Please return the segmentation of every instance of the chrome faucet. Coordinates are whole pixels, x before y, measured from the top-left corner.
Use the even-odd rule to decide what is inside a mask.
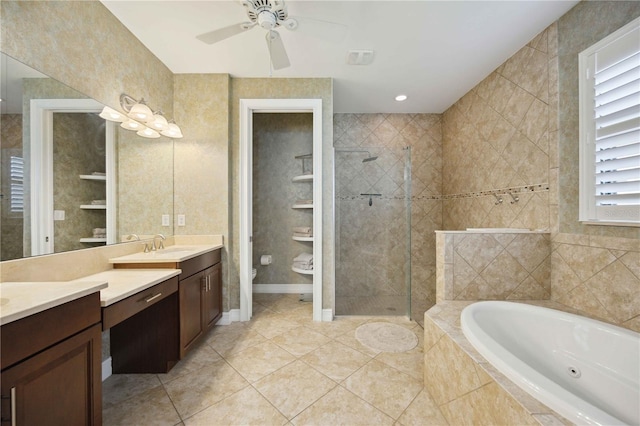
[[[156,234],[155,236],[154,234],[153,241],[152,250],[156,250],[156,249],[160,250],[164,249],[164,246],[163,241],[166,239],[164,235],[162,234]],[[155,241],[157,237],[158,238],[160,239],[158,246],[155,245]]]

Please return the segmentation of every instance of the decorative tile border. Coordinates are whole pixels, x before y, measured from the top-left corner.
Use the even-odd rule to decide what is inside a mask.
[[[421,200],[425,199],[434,200],[444,200],[470,198],[474,198],[486,196],[517,194],[540,192],[548,192],[550,187],[548,183],[544,183],[540,184],[536,184],[504,188],[475,192],[441,195],[428,195],[412,196],[411,200]],[[339,196],[335,199],[342,200],[368,200],[370,196],[362,196],[354,195],[352,196]],[[374,196],[374,200],[405,200],[404,196],[391,197],[379,196]]]

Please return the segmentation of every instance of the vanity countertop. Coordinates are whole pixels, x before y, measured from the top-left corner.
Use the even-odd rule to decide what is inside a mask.
[[[108,284],[106,280],[98,279],[84,279],[66,282],[0,282],[0,326],[46,310],[53,307],[75,300],[106,288]]]
[[[100,291],[101,306],[105,307],[115,303],[164,281],[181,274],[181,269],[112,269],[88,276],[76,281],[101,281],[108,282],[108,287]]]
[[[222,248],[224,244],[203,244],[201,245],[176,245],[168,246],[164,249],[153,251],[147,253],[141,252],[119,257],[108,259],[111,264],[161,263],[175,262],[176,263],[182,262],[210,251]]]

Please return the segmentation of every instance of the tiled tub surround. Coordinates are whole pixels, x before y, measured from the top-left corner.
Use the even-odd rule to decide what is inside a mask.
[[[549,299],[551,291],[551,239],[549,233],[542,231],[502,231],[497,229],[492,232],[474,231],[436,231],[436,258],[437,276],[436,281],[438,302],[446,300],[512,300]]]
[[[474,301],[443,301],[427,311],[424,316],[424,381],[425,387],[450,425],[558,425],[571,423],[532,397],[508,379],[480,355],[465,337],[460,327],[460,312]],[[565,311],[566,307],[552,301],[526,301],[528,303]]]
[[[585,312],[598,319],[640,332],[640,239],[605,237],[561,233],[554,235],[551,258],[551,299],[569,307]]]

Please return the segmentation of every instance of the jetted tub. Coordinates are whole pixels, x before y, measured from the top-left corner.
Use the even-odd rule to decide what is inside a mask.
[[[497,301],[476,302],[462,310],[461,324],[464,335],[484,358],[521,388],[549,407],[576,424],[601,425],[640,424],[640,334],[629,330],[584,317],[546,308],[519,303]]]

